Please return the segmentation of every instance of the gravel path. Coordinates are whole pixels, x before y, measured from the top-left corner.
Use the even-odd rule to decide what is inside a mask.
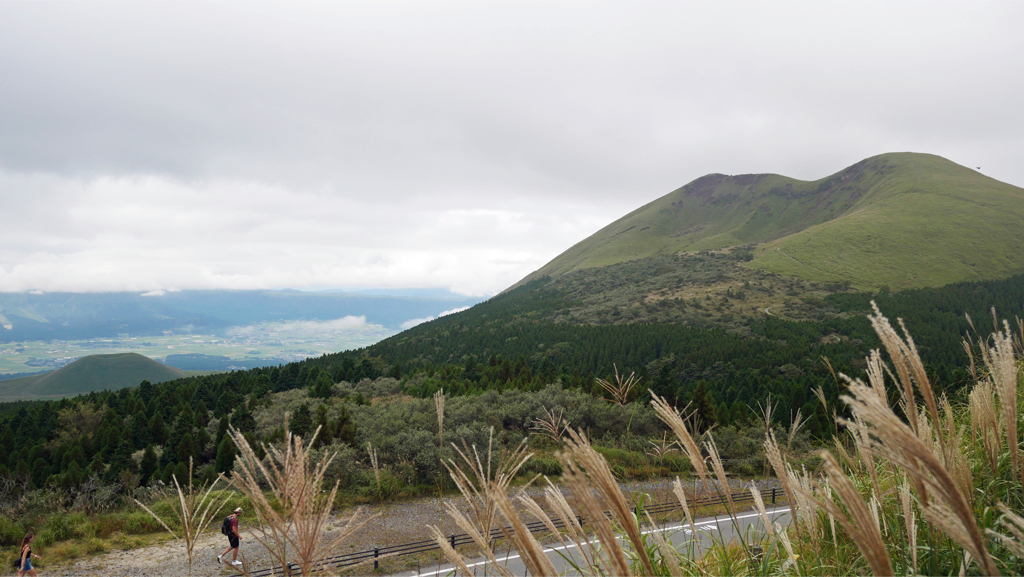
[[[362,518],[380,513],[342,545],[337,554],[360,551],[429,539],[427,525],[440,526],[445,534],[462,533],[444,512],[444,504],[451,502],[465,512],[469,508],[462,497],[447,496],[443,499],[436,497],[363,507]],[[115,577],[168,576],[180,576],[189,575],[184,545],[175,540],[167,543],[130,551],[118,551],[80,559],[65,567],[46,569],[45,575],[68,577],[90,575]],[[227,565],[217,565],[216,558],[227,546],[227,539],[219,533],[219,526],[202,537],[195,547],[196,555],[192,574],[196,577],[225,576],[235,574]],[[628,498],[640,493],[648,494],[647,503],[664,503],[673,499],[670,479],[627,483],[620,485]],[[246,519],[242,516],[240,528],[242,533],[242,554],[254,570],[275,565],[264,548],[248,535]],[[335,532],[354,513],[354,509],[343,510],[332,526]],[[733,492],[745,491],[749,486],[751,481],[737,481],[731,483]],[[542,491],[542,487],[530,487],[526,492],[537,499]],[[774,480],[756,482],[761,489],[777,486]],[[689,494],[701,487],[689,480],[685,485]],[[395,564],[396,571],[407,567],[400,564]]]

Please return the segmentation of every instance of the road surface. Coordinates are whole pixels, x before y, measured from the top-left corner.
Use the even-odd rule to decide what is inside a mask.
[[[763,533],[764,529],[758,513],[754,511],[737,514],[737,529],[729,516],[724,515],[696,520],[694,524],[697,534],[694,550],[697,555],[710,548],[714,540],[724,539],[727,543],[738,539],[737,530],[745,536],[749,533]],[[688,523],[675,522],[667,526],[646,529],[641,532],[647,534],[659,531],[671,539],[672,543],[678,551],[689,551],[694,538],[693,533]],[[573,559],[580,559],[574,544],[547,548],[545,551],[560,575],[573,574],[573,570],[566,557]],[[528,575],[525,565],[517,553],[513,552],[499,559],[515,575]],[[403,577],[443,577],[447,575],[454,575],[454,567],[447,565],[438,569],[407,573],[402,573]],[[774,523],[779,523],[785,526],[790,522],[790,508],[785,506],[768,509],[767,513]],[[471,570],[481,575],[485,573],[485,561],[480,557],[467,564]],[[493,570],[486,573],[494,574]]]

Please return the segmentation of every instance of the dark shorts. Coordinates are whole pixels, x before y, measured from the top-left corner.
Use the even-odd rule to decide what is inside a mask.
[[[21,569],[23,571],[28,571],[33,569],[31,562],[31,557],[26,557],[23,565]]]
[[[228,536],[229,540],[229,543],[231,548],[238,548],[239,546],[239,537],[236,535],[230,535]]]

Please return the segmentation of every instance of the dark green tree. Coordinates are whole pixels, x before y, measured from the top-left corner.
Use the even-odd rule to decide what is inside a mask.
[[[149,424],[152,440],[157,444],[162,445],[166,443],[170,432],[165,423],[164,417],[160,414],[157,414],[152,417]]]
[[[325,399],[331,397],[331,390],[333,383],[330,375],[326,372],[321,372],[319,375],[310,387],[310,397]]]
[[[168,463],[164,468],[161,475],[161,479],[164,483],[168,484],[172,484],[172,476],[175,471],[175,463]]]
[[[290,419],[290,431],[295,434],[305,438],[310,431],[312,424],[312,416],[309,407],[303,403],[295,412]]]
[[[342,405],[339,416],[334,420],[332,429],[333,429],[335,440],[354,446],[356,441],[356,425],[352,420],[345,406]]]
[[[216,471],[225,474],[232,470],[235,456],[235,448],[234,444],[229,436],[224,436],[218,447],[215,463],[215,467]]]
[[[219,445],[221,441],[227,433],[229,428],[229,417],[225,416],[220,418],[218,426],[217,434],[215,438],[215,443]]]
[[[117,483],[121,471],[127,469],[134,472],[137,468],[135,461],[131,458],[134,448],[128,440],[128,435],[123,435],[118,443],[103,477],[104,481],[108,483]]]
[[[157,470],[158,462],[153,445],[148,445],[143,454],[140,464],[140,482],[143,486],[147,484]]]
[[[326,405],[322,403],[317,407],[315,425],[320,428],[320,432],[317,438],[317,446],[329,445],[333,442],[334,432],[332,424],[328,422],[327,414],[328,410]]]
[[[72,461],[63,477],[62,487],[71,488],[78,487],[81,483],[83,477],[83,473],[81,468],[77,462]]]
[[[187,463],[190,458],[194,458],[196,453],[196,448],[191,433],[186,433],[179,444],[177,451],[177,458],[179,462]]]
[[[706,431],[717,423],[717,411],[712,394],[710,392],[706,381],[700,379],[690,399],[690,409],[692,412],[692,421],[695,429],[698,433],[702,433]]]
[[[190,480],[189,475],[189,468],[187,463],[183,462],[179,462],[174,466],[173,473],[180,485],[187,486]]]
[[[244,404],[231,415],[231,425],[236,429],[244,433],[255,431],[256,424],[254,418],[247,408]]]

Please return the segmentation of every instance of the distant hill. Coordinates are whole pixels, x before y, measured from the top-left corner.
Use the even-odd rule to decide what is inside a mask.
[[[187,372],[162,364],[137,353],[123,353],[119,354],[85,356],[57,370],[39,375],[0,381],[0,401],[66,397],[106,389],[113,390],[136,386],[145,379],[155,384],[187,376]]]
[[[956,282],[1004,278],[1024,272],[1024,189],[995,180],[935,155],[912,153],[890,153],[869,158],[826,178],[811,182],[770,174],[728,175],[712,174],[700,178],[624,216],[574,246],[520,282],[642,259],[749,245],[755,249],[746,266],[810,281],[847,283],[861,289],[934,287]]]

